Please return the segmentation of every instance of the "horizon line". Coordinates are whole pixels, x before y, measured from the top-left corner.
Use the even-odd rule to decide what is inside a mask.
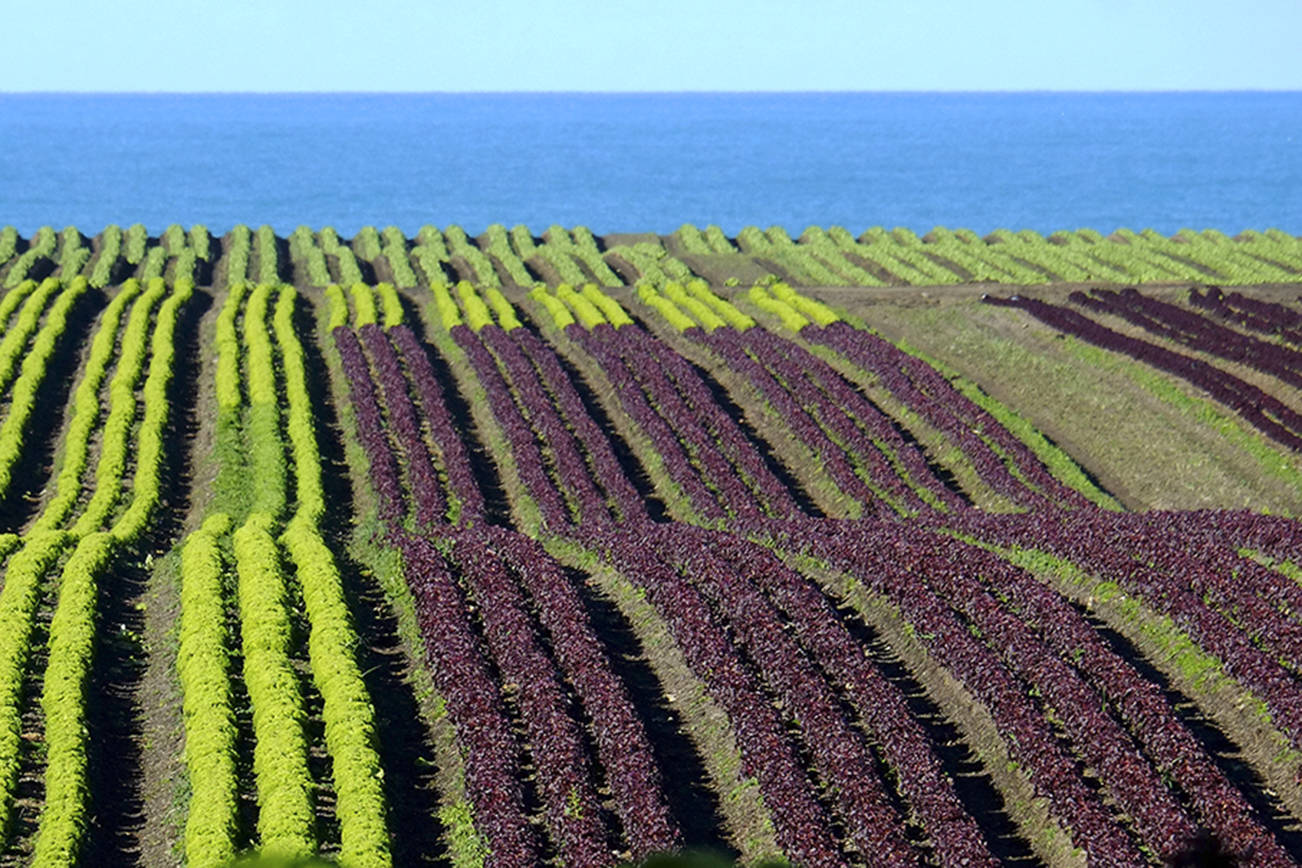
[[[647,90],[490,89],[476,90],[318,90],[301,89],[277,90],[36,90],[0,90],[0,96],[678,96],[853,95],[1063,95],[1263,94],[1302,94],[1302,87],[1290,88],[1258,87],[1196,88],[1111,88],[939,89],[776,89],[720,90],[707,89]]]

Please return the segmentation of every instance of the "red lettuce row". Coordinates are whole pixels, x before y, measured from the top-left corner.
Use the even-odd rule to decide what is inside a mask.
[[[338,327],[333,333],[336,346],[340,354],[343,371],[348,383],[357,423],[358,435],[370,463],[370,478],[377,495],[379,515],[387,522],[400,522],[406,513],[403,490],[398,468],[385,428],[369,366],[356,335],[346,327]]]
[[[555,352],[527,329],[517,328],[507,333],[534,365],[539,378],[555,405],[559,414],[588,457],[594,478],[607,492],[618,513],[620,521],[626,525],[650,520],[643,499],[627,476],[611,448],[610,442],[592,418],[570,379],[562,367]]]
[[[532,868],[541,862],[541,851],[524,804],[519,749],[501,702],[498,687],[492,678],[471,626],[470,612],[440,553],[428,541],[404,534],[393,535],[403,555],[407,580],[416,602],[416,612],[436,686],[452,719],[466,765],[466,792],[472,808],[475,827],[488,845],[493,865]]]
[[[1036,791],[1048,798],[1056,814],[1064,820],[1075,842],[1095,860],[1117,865],[1141,865],[1146,863],[1129,836],[1077,773],[1074,760],[1055,738],[1042,711],[1028,697],[1025,686],[1011,675],[993,652],[976,640],[966,625],[919,577],[940,566],[933,562],[935,548],[914,544],[900,525],[890,524],[879,539],[868,539],[865,529],[875,523],[826,521],[805,524],[782,534],[783,544],[812,555],[856,576],[876,593],[886,595],[924,640],[936,660],[948,669],[987,707],[1001,732],[1007,734],[1010,756],[1027,768]]]
[[[1254,338],[1214,322],[1194,311],[1143,295],[1133,288],[1118,292],[1094,288],[1089,294],[1077,291],[1068,296],[1072,302],[1098,312],[1120,316],[1135,325],[1193,349],[1246,365],[1273,376],[1295,387],[1302,387],[1302,353],[1275,343]]]
[[[609,864],[614,861],[606,845],[606,834],[592,777],[591,764],[578,723],[568,714],[566,697],[553,665],[540,644],[519,588],[493,551],[491,536],[471,530],[451,536],[451,562],[469,588],[482,625],[483,637],[503,683],[510,685],[520,711],[534,768],[546,824],[564,864],[583,866]]]
[[[1028,448],[992,416],[960,392],[934,368],[923,360],[904,352],[877,335],[844,322],[837,322],[824,327],[809,325],[800,331],[801,338],[830,347],[878,378],[895,397],[944,433],[962,449],[984,481],[996,490],[1027,506],[1040,507],[1055,505],[1075,508],[1088,506],[1089,502],[1077,492],[1056,480]],[[1010,462],[1017,470],[1014,476],[1006,462]]]
[[[660,774],[645,731],[588,618],[575,588],[558,565],[535,540],[504,529],[488,528],[484,535],[535,603],[541,623],[549,635],[550,645],[565,676],[574,686],[592,721],[598,755],[627,839],[636,858],[681,847],[681,835],[673,819],[662,788]]]
[[[1187,797],[1201,824],[1218,835],[1234,853],[1251,853],[1260,865],[1292,864],[1277,842],[1255,819],[1251,807],[1218,768],[1188,728],[1181,723],[1158,686],[1140,676],[1131,665],[1110,648],[1074,607],[1027,572],[988,552],[945,538],[937,540],[943,547],[959,547],[953,558],[963,565],[957,576],[972,585],[966,576],[977,576],[1004,605],[1062,659],[1070,660],[1083,677],[1105,697],[1160,773],[1170,777]],[[975,594],[975,586],[966,591]]]
[[[612,520],[611,510],[594,478],[592,470],[571,433],[552,405],[535,369],[520,349],[499,326],[491,324],[480,329],[477,335],[501,362],[509,378],[510,395],[517,405],[522,416],[527,420],[540,444],[545,444],[552,460],[554,482],[559,490],[570,498],[576,509],[574,520],[579,523],[609,524]]]
[[[743,336],[751,350],[761,362],[788,370],[794,376],[799,373],[817,392],[804,387],[803,394],[813,398],[820,395],[832,422],[850,443],[858,442],[865,451],[875,441],[886,443],[912,479],[951,508],[960,508],[964,503],[938,479],[927,464],[925,456],[916,445],[905,442],[892,421],[828,364],[802,347],[765,330],[750,329]],[[859,426],[859,433],[849,423]]]
[[[1302,689],[1296,677],[1273,656],[1262,649],[1225,614],[1210,605],[1188,585],[1187,576],[1199,574],[1201,568],[1192,555],[1180,556],[1184,567],[1172,573],[1136,559],[1133,553],[1152,529],[1138,531],[1099,512],[1064,520],[1060,517],[1037,514],[1022,516],[966,516],[956,525],[988,542],[1043,550],[1070,561],[1089,572],[1115,582],[1127,592],[1138,596],[1153,608],[1167,615],[1208,653],[1218,658],[1230,674],[1258,695],[1266,704],[1276,725],[1296,746],[1302,746]]]
[[[537,504],[544,522],[553,532],[558,532],[573,521],[570,510],[556,484],[549,478],[542,452],[532,429],[511,397],[510,389],[497,366],[496,360],[473,331],[462,324],[450,329],[451,336],[466,353],[468,359],[485,391],[490,407],[512,450],[520,477],[529,494]]]
[[[864,500],[877,500],[879,496],[851,471],[847,479],[845,455],[864,468],[872,483],[891,497],[892,501],[912,514],[927,508],[925,503],[900,475],[879,443],[895,455],[915,482],[928,488],[937,499],[956,509],[963,502],[934,477],[921,452],[905,442],[889,420],[878,408],[844,382],[834,370],[799,346],[759,328],[743,332],[717,328],[706,340],[731,364],[739,366],[770,401],[777,404],[784,419],[794,427],[799,437],[818,451],[828,472],[843,490]],[[885,518],[891,511],[878,509],[877,513]]]
[[[719,521],[727,515],[714,492],[707,488],[685,445],[681,443],[666,420],[653,407],[624,360],[616,350],[610,337],[616,329],[605,323],[595,326],[591,332],[577,324],[566,326],[566,334],[578,343],[592,356],[611,382],[622,407],[651,441],[672,479],[686,494],[694,510],[706,521]]]
[[[1211,394],[1213,398],[1238,412],[1248,422],[1276,441],[1293,449],[1302,449],[1302,416],[1266,392],[1223,370],[1200,360],[1109,329],[1071,309],[1020,296],[1005,299],[987,296],[987,303],[1021,308],[1052,327],[1105,349],[1118,352],[1179,377]]]
[[[784,708],[796,721],[816,772],[829,791],[835,794],[834,804],[859,852],[891,865],[917,864],[918,856],[911,851],[904,834],[901,819],[894,811],[865,744],[849,726],[830,687],[793,638],[784,631],[776,608],[752,585],[737,578],[728,563],[710,550],[708,535],[685,528],[650,528],[638,545],[652,545],[663,562],[674,567],[711,604]]]
[[[434,467],[410,398],[401,364],[384,331],[375,323],[363,326],[360,330],[363,341],[371,357],[384,398],[384,404],[398,450],[398,464],[407,468],[409,482],[407,490],[414,505],[414,516],[417,528],[428,529],[445,518],[446,507],[437,473]]]
[[[1201,294],[1195,289],[1191,291],[1189,300],[1191,305],[1207,311],[1218,318],[1235,322],[1252,330],[1276,336],[1294,345],[1302,345],[1302,314],[1281,304],[1252,299],[1235,291],[1226,296],[1219,288],[1211,287]]]
[[[419,415],[427,424],[434,444],[441,456],[441,466],[446,478],[450,498],[455,497],[459,504],[459,519],[462,523],[479,521],[484,515],[484,499],[473,473],[468,449],[448,408],[445,395],[424,348],[409,326],[400,325],[388,329],[389,336],[397,348],[406,367],[416,397]]]
[[[998,861],[991,855],[979,828],[960,802],[951,779],[945,773],[924,729],[910,714],[902,693],[878,671],[845,627],[825,596],[812,582],[790,569],[770,550],[730,534],[691,531],[689,538],[728,562],[727,582],[750,583],[764,592],[780,610],[802,646],[832,682],[843,686],[853,707],[866,722],[899,781],[899,788],[930,838],[940,864],[947,866],[994,864]]]
[[[728,714],[742,754],[742,773],[757,779],[766,805],[773,806],[772,816],[778,841],[787,856],[798,864],[814,866],[837,865],[844,861],[835,842],[829,818],[813,794],[812,783],[802,767],[780,719],[728,637],[698,593],[683,582],[674,570],[623,534],[589,532],[583,541],[603,554],[626,577],[645,590],[650,601],[668,625],[692,669]]]

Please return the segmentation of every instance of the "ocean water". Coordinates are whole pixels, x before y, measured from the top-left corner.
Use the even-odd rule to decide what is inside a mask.
[[[1302,93],[1023,94],[0,95],[0,221],[27,233],[42,225],[76,225],[84,231],[141,221],[155,233],[171,223],[203,223],[220,233],[239,221],[287,232],[300,224],[352,234],[361,225],[460,225],[475,234],[490,223],[587,225],[595,232],[672,231],[684,222],[717,223],[731,234],[748,224],[784,226],[795,235],[809,224],[845,226],[857,233],[873,225],[905,226],[922,233],[939,224],[976,230],[1149,227],[1168,233],[1185,226],[1233,231],[1271,226],[1302,234]]]

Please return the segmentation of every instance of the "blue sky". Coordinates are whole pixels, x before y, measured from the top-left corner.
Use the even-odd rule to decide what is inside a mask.
[[[907,0],[698,0],[480,0],[443,4],[425,0],[378,0],[364,5],[351,0],[226,0],[222,3],[159,3],[146,0],[48,0],[11,5],[6,11],[5,90],[143,91],[886,90],[1029,90],[1302,89],[1301,0]]]

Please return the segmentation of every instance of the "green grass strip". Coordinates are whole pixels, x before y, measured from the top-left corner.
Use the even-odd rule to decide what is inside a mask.
[[[1267,476],[1278,479],[1292,488],[1302,503],[1302,474],[1292,457],[1261,433],[1250,428],[1229,410],[1211,399],[1189,394],[1164,374],[1144,364],[1086,343],[1069,336],[1065,341],[1068,348],[1080,358],[1105,370],[1118,370],[1140,386],[1187,417],[1218,432],[1234,447],[1251,456]]]
[[[889,341],[900,350],[919,359],[936,370],[966,397],[990,415],[1025,445],[1045,466],[1053,477],[1101,508],[1113,511],[1124,511],[1125,507],[1095,484],[1071,456],[1044,436],[1031,421],[984,391],[975,383],[948,366],[901,339]],[[857,328],[878,334],[856,317],[846,317],[846,321]]]

